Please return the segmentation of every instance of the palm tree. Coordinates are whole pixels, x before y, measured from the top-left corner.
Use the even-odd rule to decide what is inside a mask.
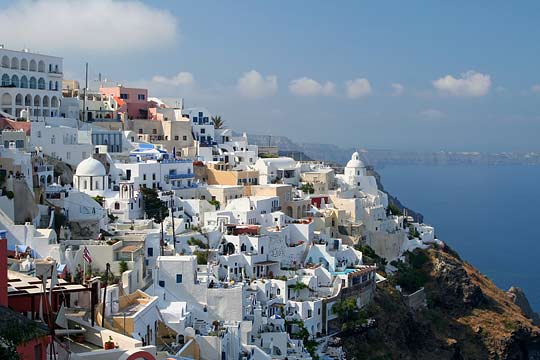
[[[215,115],[217,116],[212,116],[211,119],[213,121],[215,130],[216,129],[220,129],[223,128],[224,124],[224,119],[223,121],[220,115]]]

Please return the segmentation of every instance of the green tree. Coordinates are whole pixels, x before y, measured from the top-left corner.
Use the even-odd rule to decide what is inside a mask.
[[[153,219],[155,223],[160,224],[164,221],[165,218],[169,215],[169,211],[166,203],[159,198],[157,189],[145,188],[140,188],[143,195],[144,209],[145,213],[149,219]]]
[[[303,192],[309,194],[313,194],[315,192],[313,184],[309,183],[304,183],[300,188]]]
[[[104,197],[99,195],[95,196],[92,198],[97,202],[102,206],[103,206],[104,202]]]
[[[394,215],[399,216],[403,215],[402,211],[401,210],[396,204],[392,203],[390,203],[387,208],[387,215]]]
[[[141,190],[143,197],[144,207],[144,211],[147,217],[151,219],[156,223],[161,225],[161,241],[160,239],[161,254],[163,257],[164,253],[164,232],[163,223],[164,219],[168,216],[169,212],[165,202],[160,199],[158,195],[158,191],[156,189],[146,188],[142,187]]]
[[[224,125],[224,121],[220,115],[214,115],[216,116],[212,116],[211,119],[212,120],[214,124],[214,128],[217,129],[222,129]]]
[[[126,271],[128,270],[128,265],[126,261],[122,260],[119,264],[119,268],[120,274],[122,274]]]
[[[366,324],[367,320],[367,314],[362,310],[358,308],[356,302],[355,298],[346,298],[335,303],[332,307],[333,313],[337,315],[342,325],[342,331],[353,331],[360,326]]]
[[[216,210],[219,210],[220,208],[220,202],[217,200],[213,199],[211,200],[207,200],[208,202],[216,208]]]

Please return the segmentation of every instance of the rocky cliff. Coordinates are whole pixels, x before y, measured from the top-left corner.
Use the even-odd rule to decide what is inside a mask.
[[[378,285],[378,291],[373,303],[367,309],[368,316],[375,319],[377,326],[370,330],[340,335],[341,343],[349,359],[540,359],[540,330],[522,309],[508,293],[499,289],[486,277],[469,264],[461,260],[457,254],[447,247],[426,250],[427,260],[418,271],[424,279],[424,286],[427,300],[427,307],[416,310],[409,308],[403,294],[395,289],[396,277],[390,276],[388,280]]]

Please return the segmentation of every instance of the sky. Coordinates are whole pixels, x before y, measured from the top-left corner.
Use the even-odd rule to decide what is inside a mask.
[[[170,0],[158,1],[68,0],[0,1],[0,43],[11,49],[23,49],[64,57],[64,78],[84,79],[84,62],[89,62],[90,79],[104,78],[129,86],[148,87],[151,96],[170,99],[183,98],[186,106],[202,106],[223,118],[228,126],[240,132],[287,136],[296,142],[329,143],[356,148],[440,151],[540,151],[540,40],[540,2],[536,1],[383,1],[192,1]]]

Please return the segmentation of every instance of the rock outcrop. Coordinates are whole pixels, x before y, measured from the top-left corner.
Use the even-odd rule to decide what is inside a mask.
[[[540,318],[539,314],[534,312],[530,305],[528,300],[524,292],[521,288],[512,286],[507,292],[510,298],[515,304],[519,306],[523,313],[526,317],[532,320],[535,325],[540,325]]]
[[[378,290],[373,303],[366,308],[368,316],[376,320],[377,327],[364,332],[344,334],[340,335],[341,343],[347,354],[347,359],[481,359],[540,359],[540,328],[534,324],[508,293],[498,288],[487,278],[466,262],[462,261],[457,254],[447,247],[439,249],[431,249],[424,251],[429,259],[421,269],[426,280],[424,286],[427,298],[427,308],[412,310],[406,304],[400,292],[395,289],[395,280],[391,275],[387,281],[378,285]],[[516,294],[517,302],[522,302],[521,293],[512,291]]]

